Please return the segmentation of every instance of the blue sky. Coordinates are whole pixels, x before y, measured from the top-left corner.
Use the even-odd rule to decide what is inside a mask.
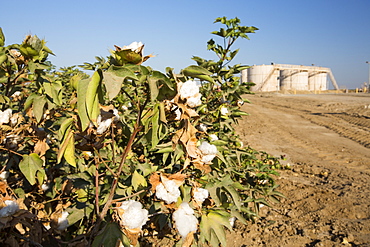
[[[95,62],[95,56],[109,56],[109,49],[114,49],[113,45],[123,46],[139,40],[145,44],[144,55],[152,54],[157,56],[148,60],[145,64],[163,72],[166,67],[172,67],[178,72],[187,66],[195,63],[190,57],[198,56],[208,59],[216,59],[215,55],[206,49],[206,42],[212,38],[220,42],[217,36],[209,33],[219,29],[222,25],[213,23],[215,18],[225,16],[229,18],[238,17],[244,26],[255,26],[260,29],[254,34],[249,34],[250,40],[242,39],[233,47],[241,50],[233,62],[249,65],[274,63],[323,66],[331,68],[339,86],[350,88],[355,88],[368,81],[369,65],[364,62],[370,61],[370,0],[283,0],[279,1],[275,0],[230,0],[226,1],[214,0],[171,0],[132,1],[116,0],[95,1],[80,0],[70,1],[18,0],[15,5],[13,1],[2,1],[1,6],[0,24],[6,37],[6,45],[21,42],[27,34],[34,34],[46,40],[48,47],[57,55],[49,59],[58,67],[62,67],[81,64],[85,62]]]

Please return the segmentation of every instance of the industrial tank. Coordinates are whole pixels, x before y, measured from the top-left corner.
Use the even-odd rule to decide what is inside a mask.
[[[241,82],[248,82],[248,69],[245,69],[241,71]]]
[[[274,65],[260,65],[256,66],[253,66],[249,68],[248,69],[247,76],[248,82],[252,82],[256,84],[256,85],[251,88],[252,91],[275,91],[279,90],[279,81],[278,83],[279,72],[275,67]]]
[[[280,70],[280,89],[283,90],[308,90],[308,71],[296,70],[290,69]]]
[[[318,90],[322,91],[323,90],[327,90],[327,73],[325,72],[318,72],[314,71],[310,73],[308,79],[308,87],[310,91],[314,91]]]

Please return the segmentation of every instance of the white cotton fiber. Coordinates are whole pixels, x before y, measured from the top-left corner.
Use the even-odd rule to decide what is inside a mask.
[[[181,193],[180,192],[179,188],[176,183],[175,181],[171,180],[166,180],[168,181],[164,181],[158,185],[157,184],[156,191],[156,197],[163,200],[168,204],[175,202],[176,202]]]
[[[7,200],[4,202],[6,205],[6,206],[0,209],[0,217],[7,217],[12,215],[18,211],[19,210],[19,206],[16,201],[11,200]]]
[[[196,217],[194,215],[194,211],[189,205],[187,202],[182,202],[179,207],[173,214],[173,219],[175,222],[175,226],[178,231],[183,238],[185,238],[189,233],[197,230],[198,221]]]
[[[124,212],[121,216],[123,223],[123,225],[129,229],[133,229],[140,228],[145,224],[148,219],[148,212],[147,210],[142,208],[142,204],[139,202],[133,200],[129,200],[122,203],[121,207],[124,211]]]

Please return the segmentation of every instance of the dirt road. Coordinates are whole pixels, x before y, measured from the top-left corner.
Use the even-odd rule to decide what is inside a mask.
[[[262,150],[276,156],[285,155],[287,160],[283,162],[291,164],[292,170],[282,171],[279,180],[280,190],[287,198],[272,209],[266,207],[262,208],[262,216],[261,223],[245,226],[237,225],[237,230],[229,235],[230,246],[287,246],[291,247],[314,246],[370,246],[370,94],[353,94],[285,95],[273,93],[272,94],[248,95],[244,96],[252,102],[243,106],[244,110],[251,114],[240,122],[239,133],[243,139],[244,143],[258,150]]]

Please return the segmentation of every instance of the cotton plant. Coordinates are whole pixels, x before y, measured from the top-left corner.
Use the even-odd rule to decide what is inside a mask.
[[[9,152],[1,152],[0,157],[10,172],[9,177],[0,175],[0,184],[10,187],[0,192],[4,194],[11,192],[26,201],[28,208],[37,213],[34,218],[36,223],[45,223],[51,236],[57,235],[56,241],[72,245],[101,246],[115,246],[120,240],[123,246],[135,246],[141,237],[151,239],[159,232],[172,241],[178,241],[172,236],[176,229],[184,246],[211,244],[225,246],[223,228],[230,228],[229,219],[235,217],[239,220],[252,219],[255,215],[247,213],[250,208],[249,188],[260,186],[256,191],[274,191],[270,184],[250,184],[248,176],[253,172],[259,174],[257,167],[264,167],[265,163],[253,157],[248,149],[238,148],[238,138],[233,128],[235,119],[242,116],[239,109],[241,95],[246,92],[236,75],[244,66],[230,66],[229,62],[237,52],[216,45],[210,41],[207,47],[219,56],[219,62],[193,57],[198,65],[191,65],[177,72],[170,68],[164,73],[142,64],[150,57],[143,54],[144,46],[143,42],[135,42],[121,47],[117,46],[106,59],[99,57],[94,64],[86,64],[81,67],[94,71],[90,77],[70,68],[59,74],[46,69],[45,54],[51,54],[45,46],[45,42],[30,36],[16,49],[20,54],[5,52],[8,59],[0,67],[0,71],[6,65],[16,70],[15,59],[25,67],[22,88],[15,77],[8,86],[1,85],[0,90],[11,101],[2,104],[0,119],[1,139],[0,148]],[[247,27],[238,28],[238,20],[217,20],[230,27],[214,34],[231,38],[225,44],[232,44],[238,36],[249,32]],[[38,234],[26,237],[36,243]],[[32,72],[28,65],[34,63],[37,73]],[[271,179],[264,169],[265,179]],[[40,231],[47,240],[46,231]],[[21,94],[11,95],[21,89]]]

